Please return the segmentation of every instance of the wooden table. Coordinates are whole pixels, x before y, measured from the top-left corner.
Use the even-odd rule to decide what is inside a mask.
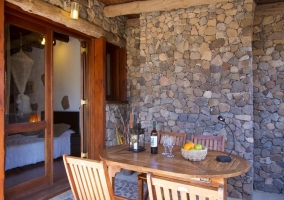
[[[191,182],[196,184],[217,187],[223,184],[224,190],[227,191],[227,178],[237,176],[247,172],[251,167],[249,162],[245,159],[236,155],[231,155],[232,161],[229,163],[221,163],[215,160],[217,155],[227,155],[223,152],[209,150],[206,158],[202,161],[196,162],[185,160],[182,156],[180,147],[174,147],[173,152],[174,158],[168,158],[162,155],[163,147],[161,144],[159,147],[159,153],[152,155],[150,152],[150,146],[146,143],[146,150],[142,152],[136,153],[128,150],[128,145],[120,145],[107,148],[100,153],[100,158],[106,162],[111,180],[115,177],[115,174],[123,169],[131,170],[143,173],[151,172],[155,175],[172,178],[185,181]],[[226,193],[224,193],[224,199],[226,199]]]

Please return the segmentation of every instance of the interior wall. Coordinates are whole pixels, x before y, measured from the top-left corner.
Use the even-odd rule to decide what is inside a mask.
[[[80,60],[80,44],[79,40],[71,37],[69,37],[70,39],[68,43],[57,41],[54,47],[54,71],[53,75],[54,79],[54,110],[57,111],[64,111],[62,110],[71,111],[79,111],[80,105],[80,65],[81,67]],[[64,96],[67,96],[69,101],[69,108],[65,110],[62,106],[62,100]]]
[[[220,3],[175,10],[167,12],[160,12],[141,14],[139,34],[130,28],[126,30],[131,45],[127,44],[128,64],[128,91],[130,106],[138,109],[139,117],[143,127],[148,129],[148,135],[152,127],[152,120],[157,120],[157,129],[178,132],[188,132],[187,139],[191,138],[191,133],[207,135],[226,135],[226,151],[231,151],[234,141],[230,130],[217,120],[218,115],[223,115],[236,137],[235,147],[232,153],[245,157],[253,166],[253,121],[252,70],[252,29],[254,10],[254,1],[248,0],[224,3]],[[252,199],[253,183],[253,168],[246,174],[228,179],[228,195],[235,198]],[[139,45],[135,44],[137,36],[139,40]],[[139,64],[137,64],[137,58],[139,53]]]

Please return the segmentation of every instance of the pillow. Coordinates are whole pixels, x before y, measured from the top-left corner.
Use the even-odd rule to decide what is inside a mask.
[[[68,124],[61,123],[59,124],[54,124],[54,130],[53,128],[54,136],[54,137],[58,137],[62,135],[64,132],[70,128],[70,125]],[[40,134],[37,136],[40,138],[44,138],[44,132]]]
[[[64,133],[64,132],[70,128],[70,126],[71,125],[62,123],[60,124],[54,124],[54,137],[58,137]]]
[[[26,132],[22,132],[21,135],[28,136],[34,136],[35,135],[44,134],[44,130],[36,130],[34,131]]]

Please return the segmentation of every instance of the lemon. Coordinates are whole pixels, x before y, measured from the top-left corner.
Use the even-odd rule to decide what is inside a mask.
[[[201,144],[195,144],[194,149],[198,150],[202,150],[202,148],[203,148]]]

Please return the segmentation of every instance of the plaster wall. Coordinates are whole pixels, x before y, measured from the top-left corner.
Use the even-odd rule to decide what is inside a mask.
[[[54,82],[54,99],[53,97],[54,105],[54,111],[63,111],[64,109],[62,106],[62,99],[64,96],[68,96],[69,104],[69,108],[65,111],[79,111],[80,105],[80,69],[81,65],[80,60],[80,44],[79,40],[75,38],[69,37],[70,39],[68,43],[58,41],[54,47],[54,74],[53,72]]]

